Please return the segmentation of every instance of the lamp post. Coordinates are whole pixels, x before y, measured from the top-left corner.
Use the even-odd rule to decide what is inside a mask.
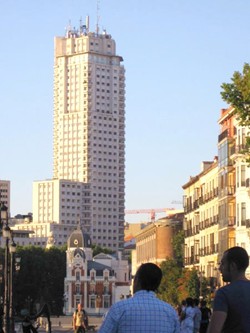
[[[13,310],[13,257],[16,249],[16,245],[13,240],[12,231],[8,224],[8,208],[2,203],[0,203],[0,227],[2,231],[2,235],[5,240],[5,254],[4,277],[4,306],[3,327],[5,333],[11,333],[14,331]]]
[[[199,296],[200,302],[203,298],[203,276],[204,272],[202,271],[200,271],[199,274],[200,283],[199,284],[200,289],[199,294],[200,294]]]
[[[10,324],[11,332],[15,331],[14,330],[13,305],[13,280],[14,262],[14,257],[16,250],[16,245],[13,239],[13,237],[10,244],[9,243],[10,260],[9,265],[10,263],[10,271],[9,280],[10,278],[9,287],[9,308]]]

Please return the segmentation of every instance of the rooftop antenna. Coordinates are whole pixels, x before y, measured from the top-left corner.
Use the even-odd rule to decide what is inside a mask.
[[[96,33],[98,36],[99,32],[99,23],[100,17],[99,12],[100,8],[99,4],[100,6],[100,0],[97,0],[96,14],[97,18],[96,16],[97,23],[96,24]]]

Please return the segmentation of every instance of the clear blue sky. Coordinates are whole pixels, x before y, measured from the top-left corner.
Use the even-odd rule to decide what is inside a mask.
[[[170,202],[182,199],[182,186],[193,176],[199,173],[201,161],[212,160],[217,153],[217,136],[220,130],[217,122],[221,108],[226,107],[220,96],[220,86],[222,82],[229,82],[234,70],[242,70],[243,64],[249,61],[250,52],[249,29],[250,1],[230,0],[159,0],[153,1],[143,0],[99,0],[99,26],[106,29],[116,41],[118,54],[123,56],[126,69],[126,209],[175,207]],[[90,16],[90,28],[94,31],[97,17],[96,0],[9,0],[0,2],[0,10],[1,50],[0,54],[1,74],[0,87],[1,95],[0,142],[1,146],[0,167],[0,179],[11,180],[11,214],[32,212],[32,181],[52,178],[53,98],[53,36],[63,36],[70,19],[72,26],[78,27],[80,17]]]

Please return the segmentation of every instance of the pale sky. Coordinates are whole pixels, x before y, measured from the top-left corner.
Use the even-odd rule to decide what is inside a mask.
[[[171,202],[182,200],[182,185],[201,171],[201,161],[212,160],[217,153],[218,120],[221,108],[227,107],[220,96],[222,82],[229,82],[235,69],[241,71],[245,62],[249,62],[250,50],[250,2],[245,0],[151,0],[100,0],[98,13],[96,0],[0,0],[0,13],[1,49],[0,53],[1,75],[0,86],[1,96],[0,141],[1,145],[0,168],[0,179],[11,180],[11,215],[24,214],[32,211],[32,181],[50,179],[52,174],[53,106],[53,36],[63,36],[70,20],[72,26],[78,27],[80,18],[85,19],[86,15],[90,15],[90,29],[95,30],[98,15],[100,28],[105,29],[116,41],[117,53],[123,57],[126,70],[126,209],[181,207]]]

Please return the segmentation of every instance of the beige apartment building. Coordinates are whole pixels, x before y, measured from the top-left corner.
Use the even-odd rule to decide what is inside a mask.
[[[196,268],[199,272],[207,277],[213,278],[217,277],[218,247],[218,160],[215,156],[214,161],[202,163],[202,169],[201,173],[194,177],[190,177],[189,182],[183,185],[184,193],[184,223],[185,243],[184,254],[185,266],[188,268]]]
[[[33,196],[33,223],[53,223],[70,226],[80,224],[83,230],[89,233],[93,243],[116,250],[123,249],[124,233],[125,162],[125,70],[122,64],[123,58],[116,54],[116,45],[114,39],[104,31],[102,33],[89,31],[89,20],[87,17],[86,24],[80,26],[78,30],[68,27],[65,37],[56,37],[54,44],[54,119],[53,142],[53,179],[48,181],[35,182]],[[65,189],[63,185],[66,181],[68,182]]]
[[[244,247],[250,255],[250,171],[243,154],[245,147],[245,138],[250,129],[240,126],[233,112],[233,108],[227,109],[222,109],[218,123],[220,126],[220,133],[218,137],[218,158],[212,162],[203,163],[203,171],[195,177],[191,177],[189,182],[183,185],[184,193],[184,207],[185,217],[184,221],[185,239],[185,265],[190,268],[194,267],[202,274],[207,277],[211,277],[215,287],[221,283],[218,265],[225,250],[235,245]],[[246,275],[250,276],[250,270],[248,270]]]

